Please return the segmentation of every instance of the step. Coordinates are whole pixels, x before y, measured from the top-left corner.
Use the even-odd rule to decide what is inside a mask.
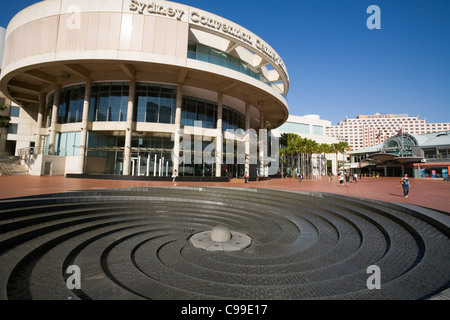
[[[353,299],[425,299],[436,295],[448,286],[448,236],[445,219],[439,219],[442,213],[375,201],[327,194],[259,189],[193,187],[179,188],[141,188],[86,191],[18,198],[0,201],[0,214],[4,219],[0,220],[1,299],[16,298],[47,299],[209,299],[231,298],[250,299],[322,299],[326,298]],[[252,245],[245,250],[228,254],[204,252],[189,245],[188,238],[193,234],[213,227],[218,224],[225,224],[252,237]],[[83,276],[83,287],[80,291],[65,288],[63,270],[70,264],[80,265]],[[382,269],[383,291],[369,291],[366,286],[367,274],[366,269],[369,264],[377,264]],[[43,282],[47,282],[47,290],[39,290]]]

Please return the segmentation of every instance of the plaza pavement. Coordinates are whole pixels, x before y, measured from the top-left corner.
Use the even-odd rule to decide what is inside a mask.
[[[229,182],[177,182],[177,187],[192,186],[235,187],[278,189],[313,192],[322,192],[373,199],[394,203],[407,203],[450,212],[450,182],[441,180],[421,179],[410,179],[411,184],[409,197],[404,199],[399,177],[364,177],[356,183],[351,183],[346,187],[340,187],[338,179],[335,175],[332,182],[328,182],[328,176],[317,179],[305,179],[300,182],[296,179],[290,178],[278,178],[262,181],[250,181],[246,185],[242,179],[234,179]],[[57,193],[69,191],[114,188],[145,187],[173,187],[173,182],[149,181],[109,180],[70,178],[59,176],[47,176],[11,175],[9,176],[0,176],[0,199],[43,194]]]

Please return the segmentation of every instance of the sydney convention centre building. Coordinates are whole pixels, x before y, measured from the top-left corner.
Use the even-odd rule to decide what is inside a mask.
[[[252,135],[279,127],[288,119],[289,113],[286,97],[289,89],[289,77],[284,62],[276,51],[259,36],[231,21],[200,9],[168,1],[132,0],[45,0],[29,7],[20,12],[10,21],[6,30],[0,81],[0,89],[6,98],[21,107],[32,119],[32,139],[20,149],[28,149],[30,173],[37,175],[87,174],[133,176],[170,176],[174,169],[181,176],[240,176],[247,171],[252,174],[267,175],[270,164],[261,157],[270,153],[259,145],[253,149],[250,142],[258,140]]]

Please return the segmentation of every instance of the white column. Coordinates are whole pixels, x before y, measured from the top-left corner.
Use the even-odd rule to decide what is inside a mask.
[[[128,105],[127,114],[127,121],[125,139],[125,144],[123,170],[123,175],[130,175],[131,153],[131,148],[132,134],[134,106],[135,92],[136,83],[134,79],[130,80],[129,93]]]
[[[54,155],[56,151],[55,149],[56,137],[56,128],[58,117],[58,112],[60,100],[61,86],[57,84],[56,86],[55,84],[55,89],[53,102],[52,113],[50,130],[49,139],[49,148],[48,152],[50,155]]]
[[[264,159],[267,154],[267,149],[268,145],[267,136],[266,132],[264,131],[263,139],[263,143],[259,145],[260,150],[260,162],[259,175],[260,177],[264,177],[266,176],[265,171],[265,167],[268,166],[264,164]],[[262,130],[266,129],[265,122],[264,114],[262,110],[260,112],[260,129]],[[261,143],[261,138],[260,141]]]
[[[246,133],[245,137],[245,173],[250,174],[250,136],[249,132],[250,126],[250,103],[246,101],[245,110],[245,128],[244,128]]]
[[[217,106],[218,104],[217,113],[217,127],[216,144],[215,148],[216,160],[215,158],[216,166],[216,177],[221,177],[223,157],[223,133],[222,129],[223,123],[223,95],[220,91],[218,94],[218,101]]]
[[[137,162],[138,160],[137,169],[137,176],[140,176],[141,158],[141,155],[139,154],[138,158]]]
[[[35,133],[35,145],[34,152],[35,154],[39,154],[41,149],[41,136],[40,132],[42,128],[43,116],[44,116],[46,100],[46,94],[43,92],[41,92],[39,98],[39,108],[37,120],[37,125]]]
[[[90,101],[92,82],[88,81],[86,84],[85,89],[84,101],[83,105],[82,124],[80,138],[80,147],[79,162],[79,166],[77,172],[83,175],[85,166],[86,154],[86,149],[88,129],[89,111],[90,105]]]
[[[180,154],[180,142],[181,120],[182,101],[183,93],[183,84],[178,82],[177,91],[176,101],[175,120],[174,145],[172,153],[173,170],[176,170],[179,174]]]

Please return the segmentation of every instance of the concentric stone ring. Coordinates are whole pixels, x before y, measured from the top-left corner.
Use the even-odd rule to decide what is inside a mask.
[[[190,187],[168,188],[160,187],[85,191],[0,200],[0,299],[91,299],[100,300],[151,299],[155,300],[216,299],[373,299],[430,299],[449,289],[450,265],[449,213],[417,207],[409,207],[377,201],[329,194],[245,188],[202,188]],[[211,230],[218,225],[228,226],[231,231],[246,235],[252,240],[248,246],[238,251],[212,251],[196,248],[190,242],[194,235]],[[380,269],[380,289],[370,288],[372,265]],[[79,270],[79,288],[74,288],[76,274],[67,270]]]

